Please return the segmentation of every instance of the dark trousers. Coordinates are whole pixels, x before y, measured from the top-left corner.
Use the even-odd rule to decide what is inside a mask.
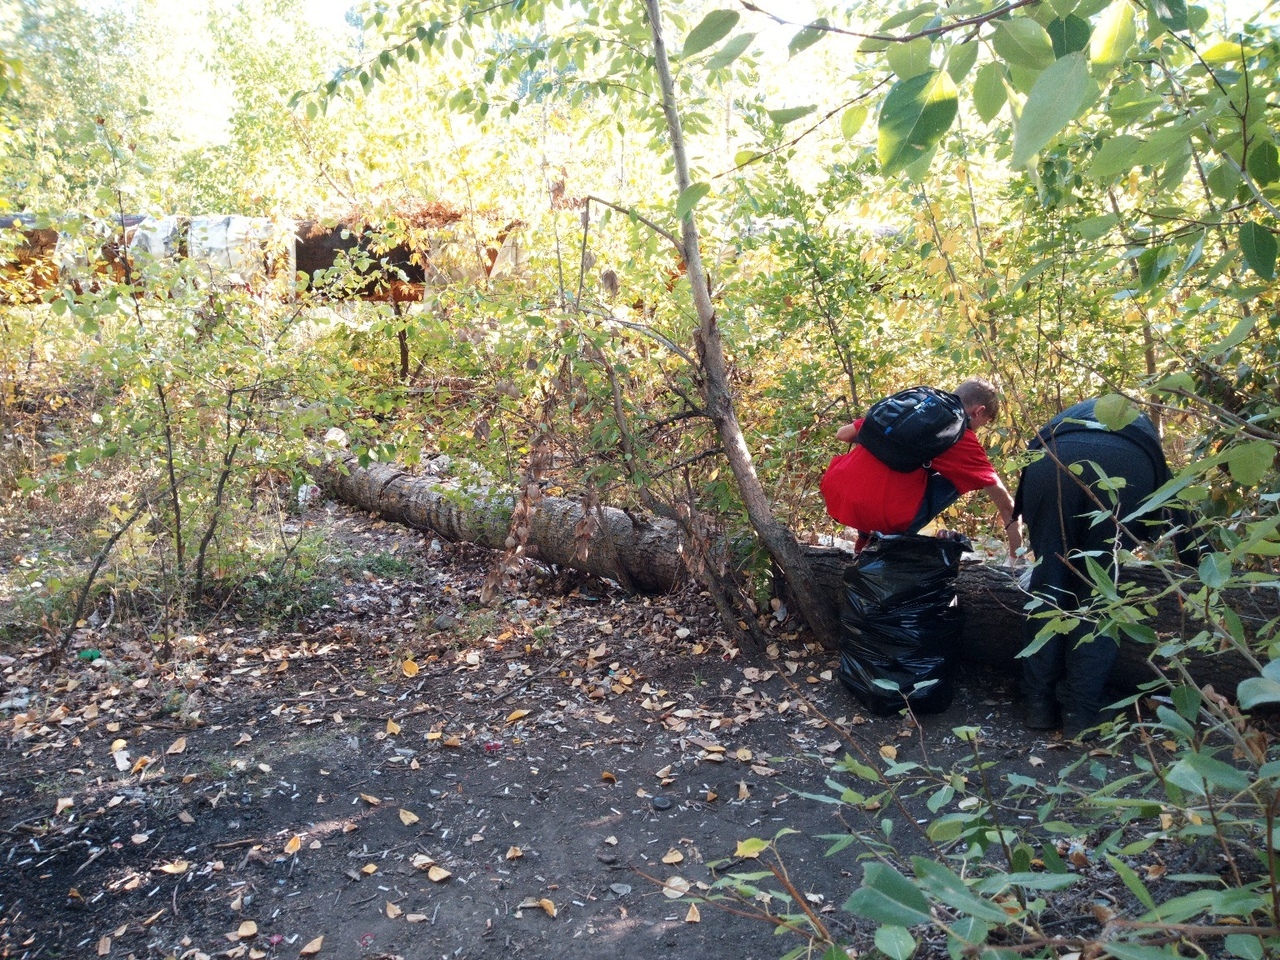
[[[1056,454],[1062,464],[1080,464],[1079,476],[1060,467],[1048,454],[1023,470],[1020,495],[1031,547],[1038,561],[1031,575],[1031,593],[1068,613],[1083,607],[1092,592],[1082,553],[1088,553],[1114,577],[1116,543],[1132,548],[1134,541],[1120,532],[1115,518],[1128,514],[1153,492],[1157,484],[1154,465],[1138,445],[1121,436],[1100,430],[1062,435],[1056,442]],[[1092,726],[1106,701],[1104,690],[1117,654],[1116,641],[1102,636],[1081,642],[1091,631],[1091,624],[1081,623],[1068,633],[1055,636],[1023,661],[1024,691],[1028,701],[1059,702],[1065,715]],[[1027,620],[1025,640],[1029,645],[1044,622],[1034,617]],[[1119,489],[1108,489],[1106,478],[1125,481]]]

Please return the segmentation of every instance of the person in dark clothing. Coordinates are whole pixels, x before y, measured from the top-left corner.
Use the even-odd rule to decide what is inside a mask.
[[[1030,577],[1030,593],[1054,607],[1069,612],[1084,607],[1093,591],[1082,554],[1090,554],[1114,575],[1116,547],[1134,548],[1137,539],[1154,540],[1172,521],[1185,527],[1186,515],[1144,517],[1122,527],[1119,520],[1138,509],[1143,501],[1172,477],[1154,423],[1143,414],[1119,431],[1108,430],[1095,416],[1096,399],[1074,405],[1052,419],[1028,446],[1046,453],[1023,470],[1015,499],[1015,516],[1023,517],[1037,562]],[[1083,621],[1069,632],[1051,637],[1040,649],[1022,659],[1027,728],[1039,730],[1056,729],[1060,719],[1065,738],[1076,739],[1103,721],[1104,690],[1118,651],[1116,641],[1105,636],[1086,640],[1092,625]],[[1034,617],[1027,619],[1026,644],[1033,642],[1043,621]]]

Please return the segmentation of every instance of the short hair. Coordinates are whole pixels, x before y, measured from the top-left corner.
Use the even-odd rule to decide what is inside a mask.
[[[961,383],[955,390],[956,395],[960,397],[966,409],[980,405],[985,407],[989,416],[993,421],[998,418],[1000,407],[1000,395],[996,387],[988,380],[977,377],[972,377]]]

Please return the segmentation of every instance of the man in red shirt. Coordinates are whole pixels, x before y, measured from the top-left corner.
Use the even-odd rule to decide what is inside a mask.
[[[973,377],[956,388],[970,421],[960,441],[932,460],[929,466],[906,473],[891,469],[858,444],[849,453],[834,457],[820,485],[830,515],[837,521],[860,532],[860,543],[871,533],[894,534],[918,532],[960,496],[981,489],[998,508],[1012,557],[1023,544],[1020,522],[1015,519],[1013,499],[999,477],[974,431],[996,420],[999,410],[999,394],[989,381]],[[854,444],[863,421],[859,419],[838,429],[836,440]]]

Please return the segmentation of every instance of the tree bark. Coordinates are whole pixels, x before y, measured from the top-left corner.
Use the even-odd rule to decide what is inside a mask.
[[[688,578],[682,534],[676,522],[606,507],[588,512],[579,501],[543,496],[531,516],[526,548],[539,560],[631,585],[641,592],[663,592],[681,584]],[[363,468],[350,455],[323,468],[318,479],[333,498],[413,528],[431,531],[444,538],[504,550],[516,495],[495,491],[450,489],[437,479],[416,477],[393,465],[376,464]],[[966,615],[960,656],[967,661],[1013,670],[1024,636],[1026,594],[1009,568],[973,561],[963,565],[955,586]],[[843,573],[852,556],[833,548],[801,547],[803,577],[831,620],[838,622],[843,593]],[[1220,692],[1231,696],[1240,680],[1257,674],[1245,658],[1231,652],[1189,655],[1189,669],[1198,682],[1211,684]],[[1260,589],[1231,591],[1226,600],[1243,620],[1250,635],[1280,616],[1280,592]],[[1144,621],[1164,638],[1196,635],[1204,625],[1170,596],[1156,603],[1156,612]],[[1112,678],[1118,686],[1132,687],[1157,677],[1148,646],[1125,640]],[[1165,581],[1152,567],[1124,567],[1123,578],[1159,593]]]
[[[564,498],[541,497],[531,511],[526,546],[530,556],[555,565],[630,584],[640,592],[668,592],[685,580],[684,545],[675,522],[647,516],[637,516],[612,508],[588,512],[581,503]],[[361,468],[355,456],[346,456],[323,467],[317,478],[331,497],[413,528],[429,530],[452,542],[467,542],[497,550],[505,550],[516,502],[515,493],[480,489],[463,490],[434,479],[412,476],[396,465],[377,464]]]

